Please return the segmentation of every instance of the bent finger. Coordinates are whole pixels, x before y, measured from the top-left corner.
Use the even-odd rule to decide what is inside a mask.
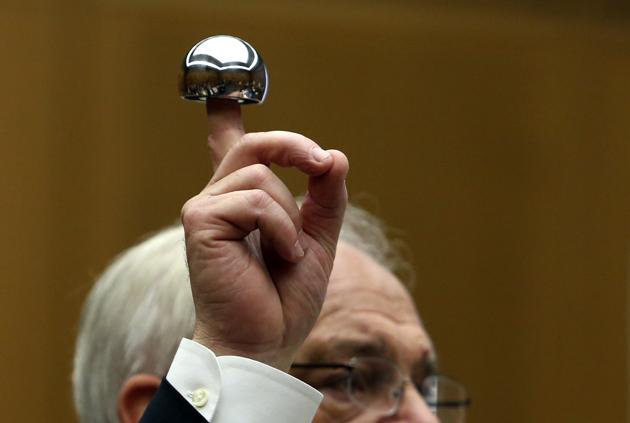
[[[349,164],[347,158],[342,152],[335,150],[328,150],[333,157],[333,163],[328,172],[309,178],[308,191],[301,208],[303,231],[308,234],[327,250],[331,264],[334,257],[336,246],[346,207],[347,201],[346,177],[349,170]]]
[[[218,180],[238,169],[257,163],[268,165],[272,163],[285,167],[294,167],[310,176],[320,175],[328,171],[333,162],[332,156],[321,148],[318,144],[306,137],[296,133],[281,131],[269,131],[271,132],[250,133],[243,136],[242,141],[234,145],[226,154],[213,176],[212,181]]]
[[[234,191],[240,191],[258,189],[265,191],[277,203],[282,207],[289,216],[295,226],[297,231],[301,230],[301,217],[299,209],[293,195],[279,177],[272,172],[267,166],[260,164],[255,164],[237,170],[221,179],[216,182],[208,184],[201,193],[207,195],[218,195]]]
[[[256,229],[260,230],[261,236],[269,241],[280,257],[291,262],[297,262],[305,255],[298,239],[298,232],[286,211],[263,190],[254,189],[227,193],[215,196],[206,196],[198,195],[185,204],[182,210],[182,221],[185,228],[187,240],[205,245],[211,245],[225,241],[240,241]]]

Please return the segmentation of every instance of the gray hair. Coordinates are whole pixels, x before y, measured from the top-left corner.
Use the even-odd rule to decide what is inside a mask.
[[[183,229],[181,225],[175,225],[159,232],[120,254],[96,281],[84,305],[76,344],[73,375],[74,399],[81,423],[118,423],[117,398],[124,381],[135,374],[146,373],[163,377],[167,372],[182,337],[192,337],[195,319],[194,306],[189,283]],[[367,211],[348,205],[340,237],[345,242],[361,250],[383,266],[394,272],[406,272],[409,268],[396,245],[388,241],[383,224]]]

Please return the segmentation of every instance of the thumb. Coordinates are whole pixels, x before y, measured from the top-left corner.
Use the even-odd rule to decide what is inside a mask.
[[[244,134],[244,129],[241,115],[240,104],[235,100],[215,99],[209,98],[206,103],[207,118],[209,135],[208,142],[213,168],[216,169],[230,149],[237,143],[238,143]]]
[[[327,150],[333,158],[333,163],[328,172],[318,176],[309,177],[308,191],[301,208],[303,223],[302,229],[326,250],[331,267],[334,259],[335,251],[347,203],[346,179],[349,168],[348,160],[342,152],[334,150]]]

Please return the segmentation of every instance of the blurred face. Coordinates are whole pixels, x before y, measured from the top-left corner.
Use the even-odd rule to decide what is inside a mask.
[[[325,397],[314,419],[315,423],[350,422],[374,423],[399,422],[438,423],[436,419],[411,382],[402,385],[400,406],[394,414],[383,411],[387,406],[379,406],[379,399],[367,388],[388,382],[371,375],[378,371],[391,368],[388,363],[394,363],[400,369],[400,375],[413,380],[422,380],[425,374],[431,373],[433,352],[431,342],[420,321],[411,297],[396,277],[358,250],[344,243],[340,243],[331,277],[327,295],[320,317],[296,358],[296,362],[307,363],[348,363],[365,367],[364,378],[352,381],[354,396],[348,396],[348,368],[294,369],[293,374],[322,392]]]

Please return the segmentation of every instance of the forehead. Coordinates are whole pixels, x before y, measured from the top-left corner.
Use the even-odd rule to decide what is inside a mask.
[[[338,248],[326,298],[319,318],[313,330],[307,339],[300,354],[300,358],[309,360],[343,358],[338,355],[345,355],[349,358],[356,352],[351,347],[370,354],[389,355],[398,360],[415,359],[430,353],[432,349],[430,340],[423,327],[412,299],[404,286],[394,275],[357,249],[341,242]]]

